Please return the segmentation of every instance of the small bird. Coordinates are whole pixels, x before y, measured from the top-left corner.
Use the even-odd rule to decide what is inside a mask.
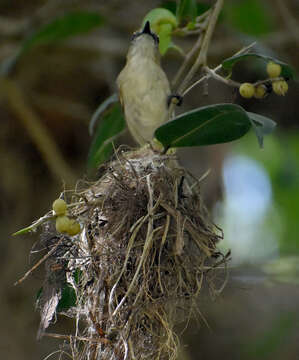
[[[160,66],[159,39],[157,35],[151,31],[149,21],[147,21],[144,26],[143,30],[134,34],[128,52],[126,65],[120,73],[117,80],[120,101],[123,108],[125,118],[129,129],[136,142],[143,145],[152,140],[154,132],[158,127],[168,120],[169,116],[168,105],[171,94],[169,82],[165,73]]]

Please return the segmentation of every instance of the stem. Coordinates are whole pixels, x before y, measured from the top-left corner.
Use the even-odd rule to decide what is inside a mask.
[[[276,3],[277,9],[283,20],[287,29],[288,29],[295,42],[299,42],[299,26],[298,26],[296,18],[294,17],[292,12],[290,11],[285,3],[285,0],[284,1],[280,0],[276,0]]]
[[[198,80],[192,84],[184,91],[182,95],[183,97],[196,86],[200,84],[202,82],[212,77],[212,74],[210,73],[203,76]],[[247,46],[248,47],[243,48],[236,53],[233,56],[245,53],[257,43],[255,42],[254,42]],[[212,70],[210,69],[214,74],[222,68],[222,64],[220,64]],[[221,76],[221,80],[218,78],[216,79],[221,81],[224,82],[223,80],[228,80],[222,77]],[[260,82],[257,82],[258,84],[269,81],[262,80],[264,81]],[[236,84],[237,84],[237,82],[233,82]],[[216,73],[217,77],[219,76]],[[241,85],[240,83],[239,86]]]
[[[172,90],[173,88],[175,93],[176,93],[175,89],[177,88],[179,82],[180,82],[183,75],[191,61],[194,56],[200,48],[201,46],[202,39],[202,35],[201,33],[192,49],[188,52],[185,58],[183,63],[177,73],[173,81],[172,82]]]
[[[75,177],[72,170],[63,158],[58,149],[56,144],[50,135],[46,127],[43,125],[41,120],[33,110],[26,102],[26,100],[21,90],[18,86],[15,81],[5,78],[1,78],[0,83],[3,91],[2,91],[1,95],[7,98],[8,103],[12,110],[22,123],[30,137],[37,147],[53,175],[59,180],[63,179],[69,185],[75,183]]]
[[[198,80],[192,84],[184,91],[182,95],[183,97],[189,92],[196,86],[203,82],[211,77],[211,75],[209,74],[207,74],[203,76]],[[219,65],[215,68],[212,70],[215,72],[220,70],[222,66],[221,64]]]
[[[204,36],[200,52],[195,62],[189,71],[179,88],[178,91],[179,94],[183,93],[194,76],[195,74],[201,66],[206,64],[207,58],[207,53],[211,38],[218,18],[220,12],[223,6],[224,0],[217,0],[216,5],[215,3],[214,9],[210,16],[207,29]]]
[[[50,257],[62,242],[62,241],[64,238],[62,237],[50,251],[44,256],[30,269],[26,272],[24,276],[14,283],[14,286],[18,285],[21,283],[35,270],[46,260]]]
[[[216,73],[221,67],[219,64],[216,68],[212,69],[211,69],[206,66],[204,69],[207,74],[197,81],[190,86],[183,94],[184,97],[192,88],[193,88],[205,80],[212,77],[214,79],[234,88],[239,88],[242,84],[242,83],[229,79],[225,78],[221,76]],[[284,78],[282,77],[279,77],[275,78],[269,78],[262,80],[257,81],[251,85],[255,86],[253,87],[271,82],[280,80],[284,80]]]
[[[202,23],[197,25],[201,25],[200,32],[199,36],[195,44],[185,57],[184,61],[177,73],[173,81],[172,82],[172,89],[176,89],[184,73],[195,55],[200,49],[202,42],[202,37],[203,39],[202,32],[207,28],[208,22],[208,21],[211,11],[211,9],[210,9],[196,19],[197,24],[198,23],[204,21],[203,25]],[[186,30],[189,34],[190,34],[190,30]]]
[[[239,88],[241,84],[239,82],[229,79],[223,77],[219,75],[214,71],[216,70],[210,69],[210,68],[206,66],[203,70],[213,78],[216,80],[217,80],[226,84],[226,85],[234,87]]]
[[[33,231],[39,226],[43,223],[49,220],[54,218],[55,216],[54,214],[53,216],[53,211],[51,211],[44,216],[39,219],[29,226],[18,231],[12,234],[12,236],[15,236],[24,234],[28,232]]]

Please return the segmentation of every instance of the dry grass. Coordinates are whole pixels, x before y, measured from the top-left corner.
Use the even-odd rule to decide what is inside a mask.
[[[42,336],[55,314],[62,295],[61,290],[66,283],[74,289],[76,296],[76,304],[66,311],[67,315],[76,319],[76,328],[73,335],[47,335],[69,340],[71,357],[76,360],[83,359],[119,360],[124,359],[176,359],[179,340],[174,331],[175,324],[187,321],[193,312],[198,311],[198,298],[203,287],[208,287],[214,296],[221,291],[225,276],[221,268],[225,268],[227,258],[217,250],[216,244],[222,237],[222,233],[209,219],[200,197],[198,181],[177,165],[174,155],[161,155],[148,147],[135,152],[118,152],[115,159],[102,170],[102,175],[98,181],[65,194],[69,204],[69,215],[81,222],[82,232],[73,238],[55,233],[51,219],[43,225],[42,244],[49,249],[61,242],[46,261],[46,277],[42,294],[38,302],[42,317],[40,331]],[[216,288],[220,272],[222,285]]]

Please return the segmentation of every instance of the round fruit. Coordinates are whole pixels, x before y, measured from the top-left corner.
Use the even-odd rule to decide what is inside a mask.
[[[52,207],[56,215],[65,215],[65,214],[67,210],[67,206],[66,202],[62,199],[57,199],[53,202]]]
[[[250,83],[244,83],[240,86],[239,91],[241,96],[245,98],[250,98],[254,95],[255,91],[255,87]]]
[[[80,225],[77,221],[73,220],[70,220],[68,230],[67,228],[67,233],[71,236],[77,235],[81,230]]]
[[[281,72],[281,67],[280,65],[275,63],[271,61],[267,63],[267,72],[270,78],[275,78],[280,76]]]
[[[281,95],[284,96],[288,90],[288,85],[286,81],[284,80],[277,80],[279,81],[274,81],[272,84],[273,90],[277,95]]]
[[[66,216],[58,216],[56,219],[56,230],[61,233],[66,232],[67,232],[70,226],[70,219]]]
[[[254,97],[258,99],[260,99],[264,98],[267,92],[266,86],[262,84],[255,87]]]

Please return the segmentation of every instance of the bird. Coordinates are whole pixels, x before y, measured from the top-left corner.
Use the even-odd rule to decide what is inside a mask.
[[[169,119],[169,114],[168,107],[171,96],[170,84],[165,73],[160,65],[159,40],[158,36],[151,30],[149,21],[147,21],[142,30],[133,34],[130,46],[127,55],[125,66],[117,77],[118,94],[128,128],[134,139],[140,146],[144,145],[152,140],[156,129]]]

